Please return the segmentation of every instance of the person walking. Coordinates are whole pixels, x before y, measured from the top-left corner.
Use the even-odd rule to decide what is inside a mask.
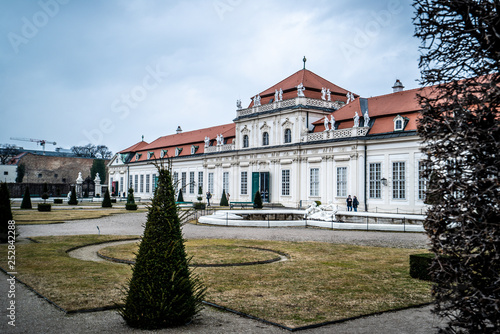
[[[211,191],[207,191],[206,196],[207,202],[207,206],[210,206],[210,200],[212,196],[210,192]]]
[[[347,209],[348,211],[352,211],[352,207],[353,201],[350,194],[349,196],[348,194],[348,198],[346,199]]]
[[[356,196],[354,196],[352,201],[352,205],[355,213],[356,211],[357,213],[357,207],[358,209],[359,202]]]

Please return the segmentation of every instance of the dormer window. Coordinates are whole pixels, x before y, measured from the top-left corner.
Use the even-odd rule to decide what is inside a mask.
[[[191,148],[191,154],[195,154],[199,147],[199,146],[192,145]]]
[[[169,150],[161,150],[160,154],[160,158],[164,158],[168,151]]]
[[[175,152],[175,156],[179,156],[182,151],[182,148],[177,147]]]
[[[393,119],[394,123],[394,131],[402,131],[404,128],[405,123],[405,119],[401,116],[399,115]]]
[[[149,151],[147,155],[147,159],[149,160],[154,156],[154,152]]]
[[[135,155],[136,159],[135,160],[137,161],[141,158],[142,154],[136,153],[136,157]]]

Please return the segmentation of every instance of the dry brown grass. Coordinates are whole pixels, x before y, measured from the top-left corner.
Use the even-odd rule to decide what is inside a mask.
[[[206,265],[237,264],[261,261],[269,261],[280,256],[276,253],[234,245],[222,245],[216,239],[213,243],[212,240],[189,240],[185,243],[187,255],[193,257],[191,264],[196,265]],[[110,246],[100,250],[99,253],[106,256],[124,260],[135,261],[135,254],[138,252],[139,242],[134,243]]]
[[[290,261],[269,264],[240,267],[199,268],[195,270],[202,278],[208,289],[207,300],[224,306],[291,327],[339,319],[415,305],[431,301],[430,283],[410,278],[408,255],[425,251],[420,249],[399,249],[342,245],[314,242],[285,242],[238,240],[196,240],[199,246],[206,246],[205,254],[210,254],[210,246],[230,251],[255,246],[284,252],[292,256]],[[123,238],[115,236],[72,236],[68,237],[39,237],[40,244],[19,244],[16,248],[18,277],[67,310],[107,306],[120,301],[120,289],[130,276],[130,267],[126,265],[85,261],[70,258],[65,252],[69,247],[105,240]],[[5,268],[6,255],[0,259],[1,266]],[[0,250],[5,254],[5,245]]]
[[[105,208],[87,209],[80,208],[62,209],[53,209],[51,212],[40,212],[35,209],[31,210],[13,210],[13,217],[17,224],[46,224],[61,223],[66,221],[84,219],[90,219],[99,218],[115,214],[129,213],[131,212],[120,208],[103,209]],[[140,212],[145,210],[139,210],[133,212]]]

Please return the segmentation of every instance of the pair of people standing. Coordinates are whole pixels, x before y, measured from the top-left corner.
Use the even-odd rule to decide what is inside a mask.
[[[355,195],[352,199],[350,194],[349,196],[348,194],[348,198],[346,199],[347,209],[349,211],[353,211],[353,208],[356,213],[359,205],[359,202],[356,196]]]

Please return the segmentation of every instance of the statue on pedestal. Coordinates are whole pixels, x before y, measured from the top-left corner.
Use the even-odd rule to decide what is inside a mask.
[[[209,147],[210,145],[210,139],[207,135],[204,140],[205,144],[205,148]]]
[[[359,116],[357,111],[356,110],[354,117],[353,116],[354,122],[354,126],[352,127],[358,127],[359,125]]]
[[[323,131],[328,131],[329,129],[329,121],[327,116],[325,116],[324,120],[324,124],[325,130]]]
[[[279,101],[279,93],[277,89],[275,89],[274,100],[275,102]]]
[[[280,87],[279,94],[279,101],[282,101],[283,99],[283,91]]]
[[[369,126],[370,118],[368,114],[368,110],[367,110],[364,115],[363,118],[364,116],[364,127],[368,127]]]
[[[332,113],[330,122],[331,126],[331,130],[335,130],[335,119],[333,115]]]
[[[237,109],[240,110],[242,109],[241,101],[239,98],[236,102]]]
[[[326,88],[324,87],[322,87],[321,94],[322,94],[321,97],[322,100],[326,100]]]
[[[326,93],[327,97],[327,101],[331,101],[331,93],[330,89],[327,89]]]

